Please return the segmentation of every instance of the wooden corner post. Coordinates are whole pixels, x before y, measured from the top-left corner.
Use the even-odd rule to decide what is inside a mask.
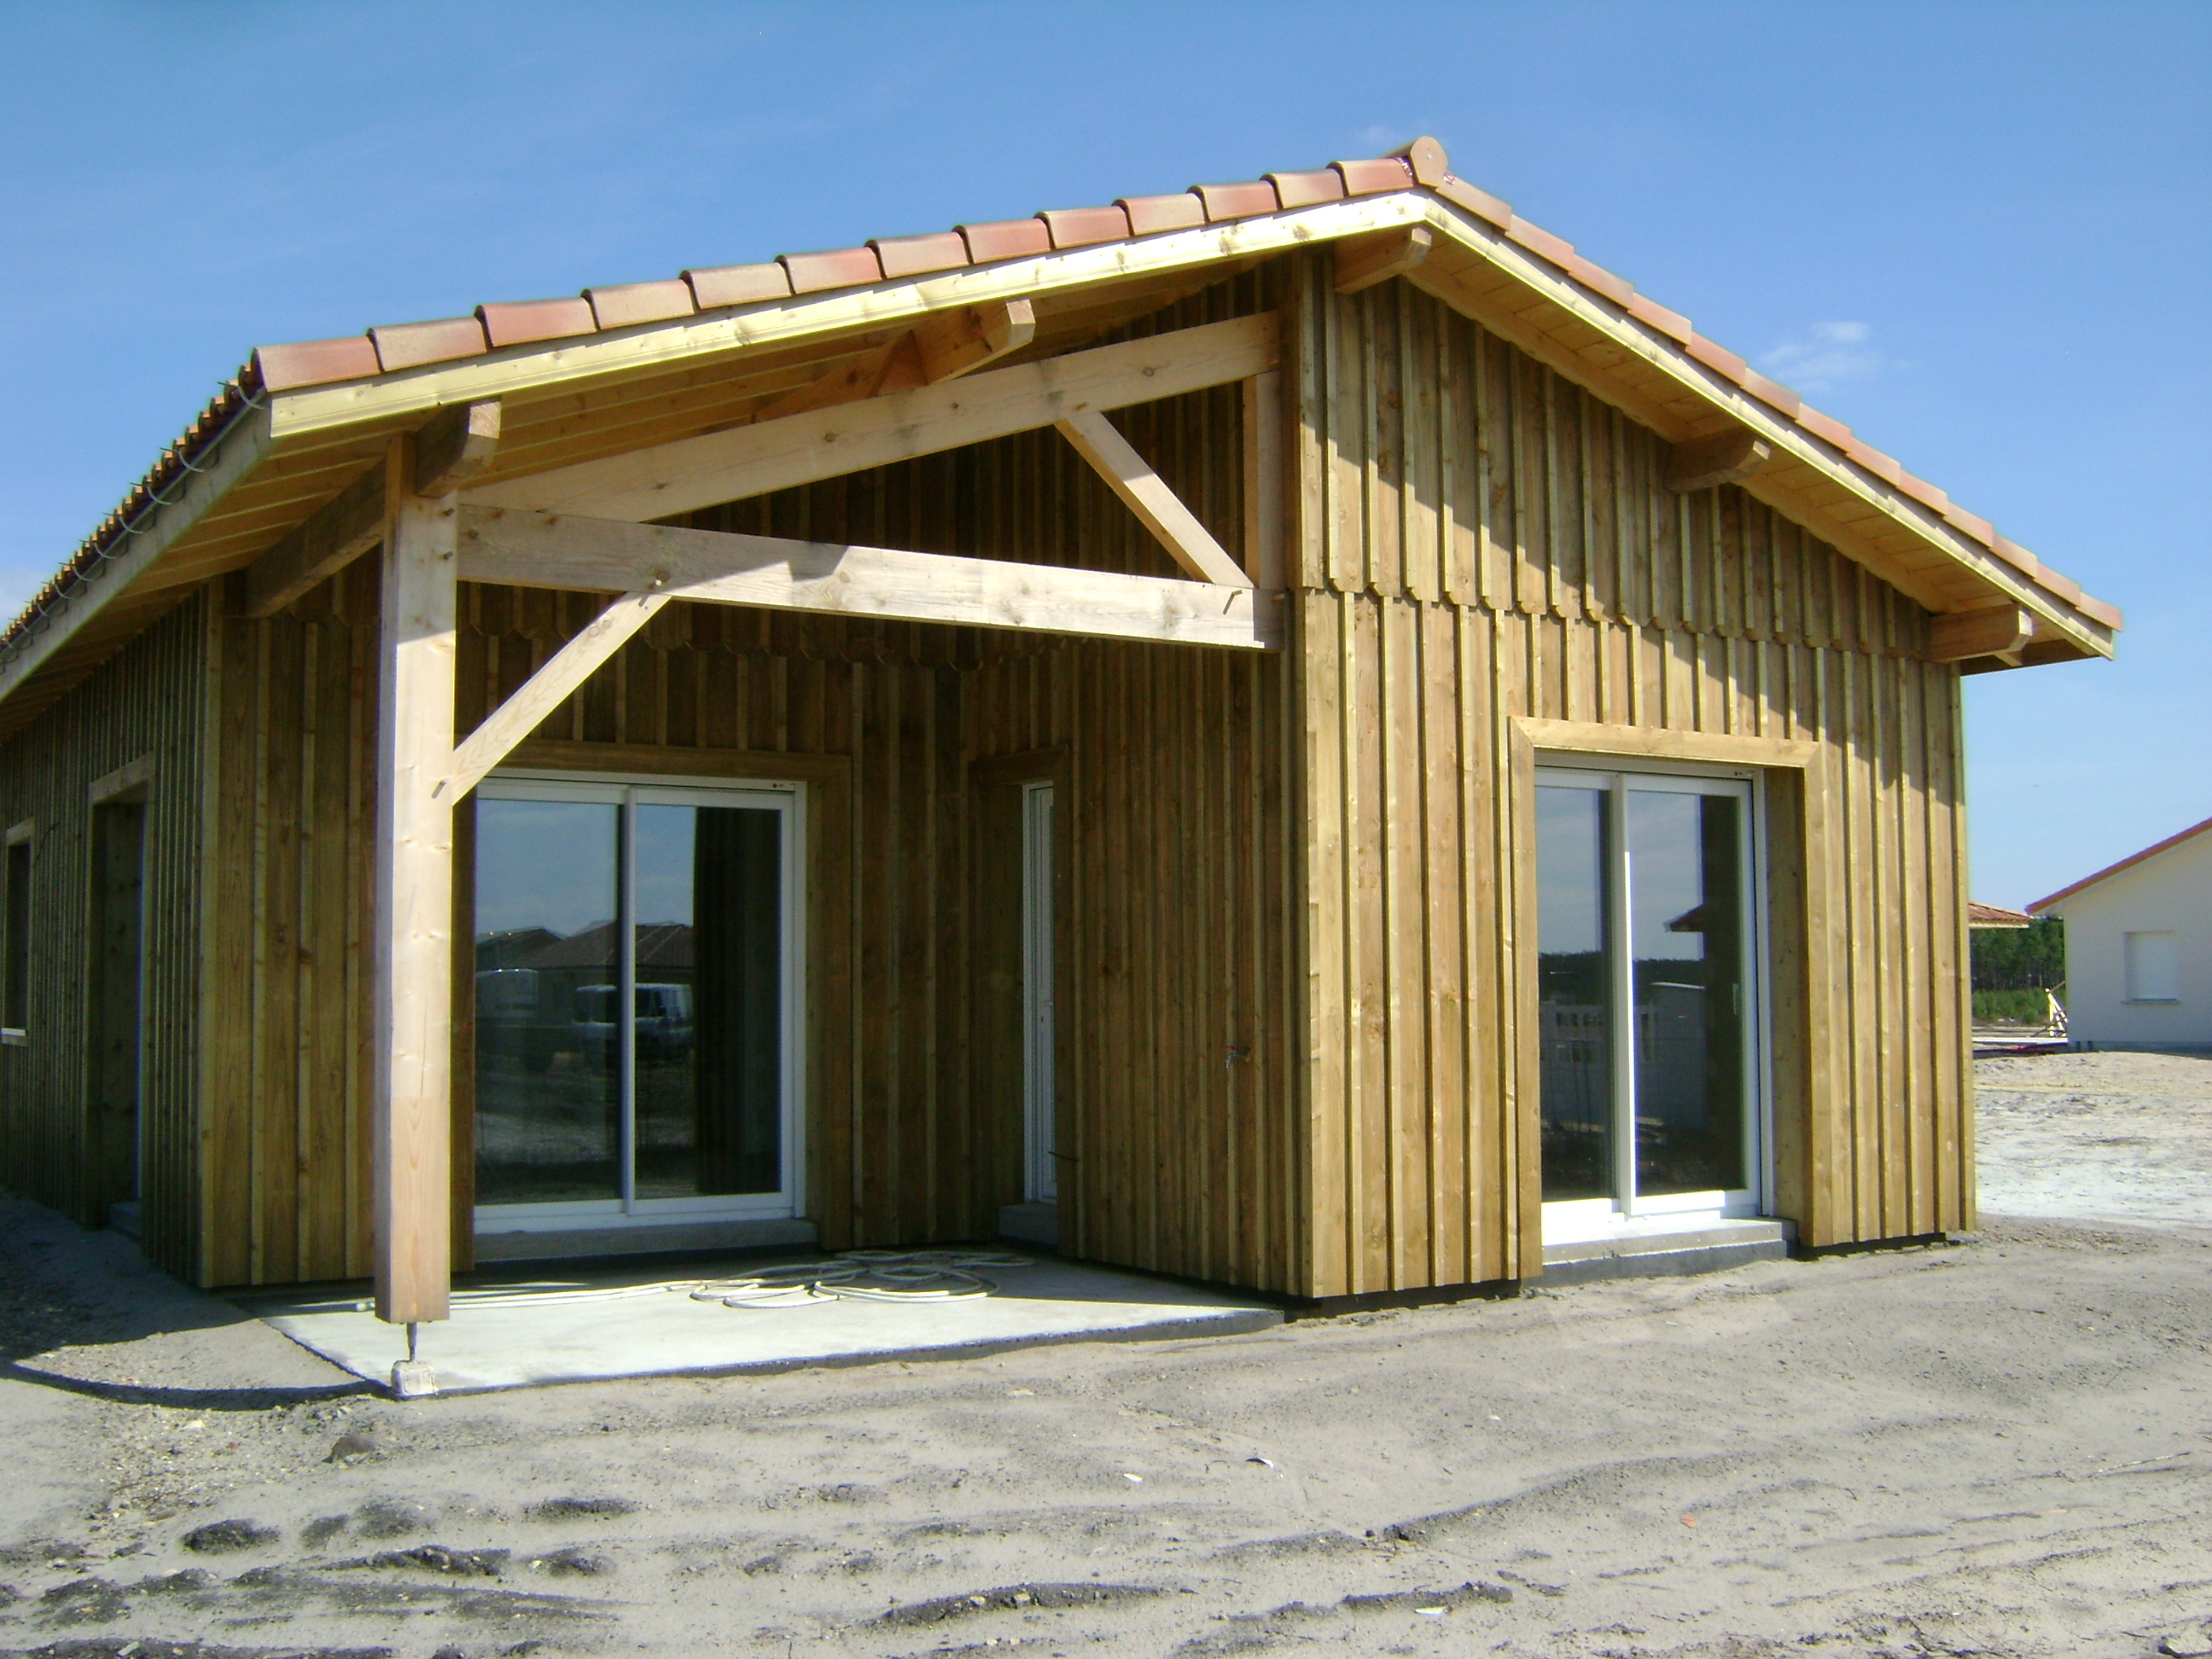
[[[374,1009],[375,1295],[379,1318],[407,1325],[448,1317],[451,1250],[450,1036],[453,873],[452,805],[438,791],[451,769],[455,696],[459,496],[417,495],[416,443],[395,438],[386,458],[380,645]]]

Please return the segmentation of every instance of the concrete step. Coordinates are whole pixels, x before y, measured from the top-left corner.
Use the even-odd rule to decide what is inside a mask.
[[[1748,1218],[1704,1222],[1677,1231],[1625,1232],[1605,1238],[1545,1245],[1543,1284],[1555,1286],[1620,1278],[1686,1275],[1730,1269],[1759,1261],[1786,1259],[1794,1241],[1794,1224],[1787,1220]]]

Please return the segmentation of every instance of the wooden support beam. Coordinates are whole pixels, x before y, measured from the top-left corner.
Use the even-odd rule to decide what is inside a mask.
[[[1772,446],[1748,428],[1736,428],[1704,438],[1673,445],[1665,482],[1668,489],[1678,493],[1687,493],[1721,484],[1741,483],[1757,472],[1772,457]]]
[[[415,441],[416,493],[428,498],[451,493],[488,467],[495,456],[501,437],[501,404],[494,399],[456,405],[441,411],[417,432]]]
[[[1035,335],[1036,321],[1032,302],[1023,299],[964,307],[927,319],[913,331],[927,382],[935,383],[967,374],[1030,344]]]
[[[387,490],[385,465],[372,466],[234,579],[236,610],[249,619],[276,615],[380,542],[385,530]]]
[[[1929,659],[1937,662],[1960,661],[1980,657],[2005,657],[2027,647],[2035,636],[2036,619],[2033,613],[2020,606],[2008,605],[1938,616],[1929,627]]]
[[[624,593],[563,647],[455,747],[449,772],[434,793],[449,807],[473,789],[518,744],[529,737],[542,721],[577,690],[670,600],[668,592]]]
[[[1340,295],[1353,294],[1411,272],[1425,260],[1433,245],[1434,234],[1429,226],[1416,224],[1346,238],[1334,245],[1334,288]]]
[[[452,811],[435,788],[451,772],[455,692],[459,502],[453,495],[425,499],[413,489],[411,443],[399,437],[388,447],[380,642],[373,987],[374,1253],[377,1316],[387,1322],[409,1324],[447,1317],[451,1255],[450,1100],[453,880]]]
[[[579,591],[647,592],[673,599],[902,620],[1246,648],[1269,648],[1279,643],[1281,600],[1250,588],[896,550],[819,544],[665,526],[473,507],[462,509],[459,538],[460,575],[466,580]]]
[[[1285,586],[1286,446],[1283,416],[1280,370],[1272,370],[1243,382],[1243,501],[1245,526],[1243,568],[1257,587],[1270,592]]]
[[[1057,428],[1145,525],[1181,568],[1195,580],[1231,586],[1253,586],[1252,580],[1102,411],[1088,410],[1055,422]]]
[[[1260,314],[965,376],[962,379],[775,421],[765,422],[489,484],[466,493],[471,504],[536,511],[581,513],[603,519],[644,521],[1048,426],[1068,415],[1146,402],[1248,379],[1276,366],[1279,325],[1272,313]]]
[[[921,350],[909,332],[866,352],[814,381],[797,388],[757,410],[754,423],[773,422],[909,389],[928,383]]]

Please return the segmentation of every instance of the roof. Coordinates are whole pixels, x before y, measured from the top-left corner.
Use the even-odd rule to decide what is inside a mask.
[[[2030,914],[2040,915],[2051,907],[2122,872],[2155,858],[2212,830],[2212,818],[2208,818],[2028,905]]]
[[[2032,925],[2033,918],[2026,913],[1970,901],[1967,907],[1969,927],[1974,929],[2001,929],[2024,928]]]
[[[144,582],[146,568],[284,443],[427,415],[475,395],[773,345],[963,302],[979,284],[1012,294],[1024,283],[1103,285],[1130,273],[1263,256],[1320,236],[1427,220],[1544,301],[1482,320],[1678,441],[1705,434],[1690,409],[1746,422],[1845,487],[1852,513],[1895,519],[1974,579],[1963,586],[1914,582],[1912,573],[1827,527],[1819,532],[1936,611],[2027,605],[2058,628],[2067,654],[2108,654],[2122,617],[1930,484],[1616,276],[1450,171],[1443,147],[1423,137],[1396,155],[997,222],[747,264],[692,269],[660,280],[588,288],[574,298],[485,302],[461,317],[372,326],[358,336],[261,347],[0,635],[0,699],[7,699],[52,655],[123,587],[149,590],[54,671],[82,667],[175,599],[153,592],[247,562],[259,548],[208,559],[169,583]],[[250,531],[264,550],[335,490],[307,497],[304,482],[279,516],[264,511]],[[1657,369],[1656,403],[1627,400],[1623,388]],[[1377,209],[1364,219],[1340,210],[1364,203]]]

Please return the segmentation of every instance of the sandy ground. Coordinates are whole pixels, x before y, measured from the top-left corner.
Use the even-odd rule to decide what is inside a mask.
[[[1356,1654],[1574,1656],[2130,1656],[2212,1650],[2212,1228],[1994,1220],[1976,1242],[1326,1321],[1200,1342],[1067,1346],[942,1364],[568,1388],[404,1404],[373,1396],[264,1326],[150,1273],[111,1236],[86,1234],[27,1204],[0,1207],[0,1653],[199,1659],[228,1653],[484,1659],[492,1655]],[[1988,1121],[1984,1169],[2010,1167],[2017,1133],[2100,1140],[2158,1115],[2100,1097],[2141,1076],[2034,1060]],[[2203,1114],[2207,1073],[2156,1069],[2158,1090]]]
[[[2212,1056],[2096,1052],[1989,1058],[1976,1061],[1978,1176],[1982,1208],[1992,1214],[2142,1223],[2183,1222],[2212,1227]]]

